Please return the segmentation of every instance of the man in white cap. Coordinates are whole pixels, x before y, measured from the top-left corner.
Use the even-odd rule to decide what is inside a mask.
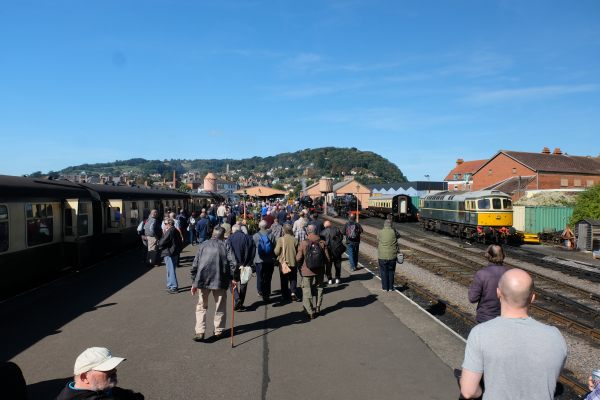
[[[116,368],[125,358],[113,356],[109,349],[101,347],[92,347],[87,349],[78,356],[75,362],[74,369],[74,381],[69,382],[66,386],[56,398],[56,400],[89,399],[108,399],[143,400],[144,396],[139,393],[117,387],[117,375]]]

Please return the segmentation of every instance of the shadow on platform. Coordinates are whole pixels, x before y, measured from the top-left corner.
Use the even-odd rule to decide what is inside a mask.
[[[46,381],[39,382],[34,384],[27,385],[28,397],[29,400],[41,400],[52,399],[56,397],[67,384],[69,382],[73,380],[72,376],[59,379],[54,379]]]
[[[137,248],[99,263],[92,267],[69,275],[24,295],[15,297],[0,304],[0,318],[3,322],[3,328],[0,332],[0,361],[7,361],[43,338],[61,332],[60,328],[81,315],[105,307],[111,307],[117,303],[100,303],[151,270],[145,264],[145,249]]]

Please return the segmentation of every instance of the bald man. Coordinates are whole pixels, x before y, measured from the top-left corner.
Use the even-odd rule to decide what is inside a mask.
[[[467,399],[480,397],[482,392],[479,382],[485,373],[485,389],[483,399],[505,399],[552,400],[558,378],[566,359],[567,349],[566,343],[557,328],[543,324],[529,317],[528,312],[529,306],[535,297],[533,281],[527,272],[519,269],[511,269],[503,274],[498,284],[497,292],[501,306],[501,313],[499,317],[478,325],[472,329],[468,337],[460,382],[462,396]]]

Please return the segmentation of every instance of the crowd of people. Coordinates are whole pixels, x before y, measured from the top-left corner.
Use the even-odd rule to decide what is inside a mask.
[[[302,301],[308,319],[315,319],[321,311],[324,285],[341,284],[341,263],[343,254],[347,252],[350,262],[350,270],[358,270],[358,252],[362,228],[352,215],[344,228],[340,229],[319,219],[317,214],[299,205],[265,203],[249,208],[250,212],[242,213],[246,206],[222,204],[211,204],[197,214],[193,213],[187,218],[183,209],[177,214],[167,209],[161,224],[158,218],[158,210],[152,210],[148,218],[140,227],[142,238],[147,247],[147,262],[152,265],[164,264],[166,268],[166,291],[174,295],[179,292],[177,273],[180,253],[186,243],[197,247],[191,271],[192,286],[191,293],[198,296],[194,341],[203,341],[206,336],[206,314],[209,296],[213,297],[215,303],[214,330],[212,338],[221,338],[225,328],[227,290],[232,287],[235,311],[246,311],[245,300],[249,282],[248,271],[256,275],[256,291],[266,305],[271,302],[273,276],[277,270],[280,282],[282,302]],[[257,225],[249,223],[248,219],[259,221]]]
[[[359,270],[358,253],[363,229],[352,214],[341,229],[305,209],[277,204],[264,204],[257,210],[258,224],[253,230],[246,221],[247,214],[241,215],[232,207],[220,203],[186,217],[182,209],[178,215],[168,210],[161,222],[153,209],[141,228],[148,251],[147,262],[154,265],[162,259],[166,268],[166,288],[168,293],[179,293],[177,268],[181,251],[186,243],[197,247],[191,270],[191,295],[198,295],[194,341],[203,342],[207,337],[207,311],[210,296],[215,303],[213,340],[221,338],[225,332],[227,293],[231,288],[236,312],[246,311],[245,301],[251,274],[255,274],[256,289],[264,304],[271,303],[273,274],[278,270],[281,289],[280,302],[301,302],[308,321],[316,318],[322,311],[324,286],[341,283],[341,265],[343,253],[347,253],[350,271]],[[505,253],[500,245],[490,245],[484,254],[489,264],[477,272],[468,291],[468,300],[476,304],[476,325],[471,331],[467,341],[462,368],[458,373],[461,399],[553,399],[557,381],[567,358],[567,344],[557,328],[540,323],[529,316],[529,306],[535,299],[533,279],[525,270],[504,267]],[[85,350],[75,361],[73,380],[64,387],[56,399],[144,399],[143,395],[117,387],[116,367],[126,359],[113,356],[107,348],[93,347]],[[393,291],[400,234],[393,228],[391,219],[386,219],[377,235],[379,269],[383,291]],[[590,376],[588,400],[600,400],[600,387]]]

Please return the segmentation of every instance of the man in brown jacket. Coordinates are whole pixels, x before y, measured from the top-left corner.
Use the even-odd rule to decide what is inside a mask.
[[[325,242],[319,236],[315,234],[315,225],[306,226],[308,237],[300,243],[296,257],[296,261],[301,265],[303,297],[303,305],[310,318],[313,319],[319,314],[322,303],[323,293],[323,282],[325,269],[325,265],[331,260]],[[316,289],[317,294],[316,307],[313,307],[313,289]]]

